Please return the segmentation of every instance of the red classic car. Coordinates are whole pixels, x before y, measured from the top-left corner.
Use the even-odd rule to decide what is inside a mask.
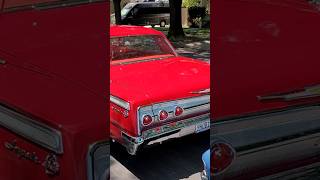
[[[102,60],[106,58],[105,45],[106,35],[105,24],[107,15],[106,8],[108,3],[95,1],[53,0],[48,1],[38,0],[2,0],[0,12],[0,180],[23,180],[27,179],[38,180],[52,179],[61,180],[104,180],[109,176],[108,168],[109,146],[107,134],[109,129],[107,106],[108,99],[106,95],[108,78],[106,74],[107,64]]]
[[[135,154],[141,145],[149,145],[169,139],[200,132],[209,129],[210,101],[209,91],[210,83],[210,68],[208,63],[201,61],[179,56],[177,54],[168,40],[161,32],[149,28],[133,26],[111,26],[110,31],[110,49],[111,47],[110,68],[111,73],[110,82],[110,134],[112,139],[125,146],[129,154]]]
[[[303,0],[288,0],[284,1],[270,0],[220,0],[215,3],[214,30],[214,63],[212,72],[213,86],[212,100],[214,104],[212,111],[214,119],[211,130],[211,179],[252,179],[260,177],[267,179],[288,179],[306,175],[319,159],[320,125],[320,78],[319,71],[320,63],[319,58],[320,24],[316,23],[320,20],[320,12],[316,7]]]

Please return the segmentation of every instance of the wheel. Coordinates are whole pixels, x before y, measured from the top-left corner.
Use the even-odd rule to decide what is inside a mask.
[[[155,26],[154,24],[151,25],[153,29]]]
[[[160,23],[160,27],[165,27],[166,23],[163,19]]]

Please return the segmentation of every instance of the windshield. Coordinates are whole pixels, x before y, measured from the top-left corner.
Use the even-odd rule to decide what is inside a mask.
[[[126,6],[125,5],[121,11],[121,17],[123,17],[123,19],[126,15],[127,17],[128,12],[137,4],[134,3],[128,3]]]
[[[106,1],[104,0],[3,0],[3,7],[4,11],[13,11],[29,9],[40,9],[53,8],[60,7],[71,6],[80,4],[93,3],[91,2]]]
[[[111,61],[114,61],[128,59],[133,59],[137,58],[139,59],[150,58],[154,57],[157,58],[162,57],[175,56],[175,52],[164,38],[158,35],[150,35],[146,36],[138,36],[118,37],[114,37],[110,39],[111,57]]]

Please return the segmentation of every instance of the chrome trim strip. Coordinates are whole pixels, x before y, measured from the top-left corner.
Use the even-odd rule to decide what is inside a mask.
[[[237,149],[243,149],[241,150],[249,149],[243,147],[251,147],[250,149],[255,148],[251,146],[255,144],[261,146],[259,143],[264,142],[269,142],[265,145],[274,143],[279,142],[279,138],[284,139],[293,135],[310,131],[316,130],[320,128],[319,116],[320,112],[320,106],[310,106],[312,107],[307,107],[292,109],[285,111],[277,112],[261,115],[220,122],[215,122],[211,125],[215,127],[211,131],[212,135],[217,135],[225,137],[233,142],[233,146]],[[243,142],[244,134],[246,134],[246,140]],[[284,132],[283,129],[287,129]]]
[[[258,180],[271,180],[288,179],[298,179],[302,177],[309,177],[306,175],[314,174],[318,174],[318,170],[320,166],[320,162],[318,162],[305,166],[300,167],[293,169],[292,169],[275,174],[274,174],[267,176],[256,179]]]
[[[222,175],[222,177],[231,177],[246,174],[261,168],[261,169],[283,163],[293,163],[302,160],[318,156],[319,152],[320,132],[320,105],[309,105],[311,106],[298,107],[294,109],[291,108],[286,110],[248,117],[238,118],[232,120],[220,122],[215,122],[211,124],[212,126],[210,134],[211,138],[210,143],[212,144],[214,140],[220,138],[225,139],[237,150],[237,159],[229,170]],[[246,167],[240,165],[245,163]]]
[[[10,109],[0,105],[0,125],[21,136],[37,144],[54,152],[58,154],[63,154],[63,145],[62,136],[61,132],[46,125],[36,121],[28,117],[21,114]]]
[[[7,8],[3,8],[3,12],[7,12],[9,13],[17,11],[34,10],[45,10],[55,8],[61,8],[75,6],[88,4],[93,3],[104,2],[104,0],[81,0],[77,1],[71,0],[67,0],[69,1],[56,1],[50,2],[38,3],[26,5],[19,6]]]
[[[181,121],[190,121],[199,120],[199,122],[198,123],[208,121],[206,120],[210,120],[210,113],[206,113],[208,114],[204,114],[200,116],[198,116],[191,118],[183,120]],[[167,134],[171,133],[175,131],[178,131],[186,127],[189,127],[193,125],[196,125],[197,123],[194,123],[191,125],[180,128],[177,128],[166,132],[160,133],[154,136],[146,138],[144,138],[144,140],[148,140],[154,138]],[[161,125],[160,127],[162,127]],[[152,130],[151,128],[150,130]]]
[[[257,99],[260,101],[274,100],[283,101],[289,101],[302,99],[319,97],[320,95],[320,85],[314,85],[316,86],[311,86],[305,87],[301,90],[299,90],[283,93],[278,93],[267,95],[261,96],[257,96]]]
[[[111,95],[110,96],[110,101],[115,104],[129,111],[130,110],[130,106],[129,102],[126,101],[118,97]]]

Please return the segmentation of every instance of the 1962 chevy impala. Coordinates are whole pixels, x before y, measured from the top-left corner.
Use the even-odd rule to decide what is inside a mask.
[[[302,175],[320,159],[320,76],[319,71],[320,63],[319,59],[320,27],[320,12],[305,0],[288,0],[284,1],[270,0],[221,0],[215,2],[215,11],[214,24],[216,28],[214,34],[214,64],[212,73],[213,81],[213,89],[212,100],[214,104],[212,111],[214,120],[211,129],[211,179],[249,179],[263,177],[267,179],[278,178],[293,178],[298,172]]]
[[[110,99],[111,103],[110,108],[110,134],[112,139],[120,143],[126,147],[129,154],[135,154],[141,145],[148,145],[168,139],[187,135],[204,131],[209,129],[210,101],[209,91],[210,83],[210,68],[208,63],[201,61],[179,56],[177,54],[165,36],[160,32],[149,28],[132,26],[111,26],[110,31],[110,46],[111,50],[110,67],[111,74],[110,83]]]
[[[109,146],[107,134],[109,123],[107,123],[108,113],[106,108],[108,100],[105,95],[108,89],[106,85],[108,81],[106,74],[107,65],[104,60],[106,56],[104,45],[106,38],[105,22],[107,2],[76,0],[52,0],[48,1],[40,0],[0,0],[2,7],[0,11],[0,180],[43,180],[47,179],[64,180],[105,180],[109,176],[108,168]]]

